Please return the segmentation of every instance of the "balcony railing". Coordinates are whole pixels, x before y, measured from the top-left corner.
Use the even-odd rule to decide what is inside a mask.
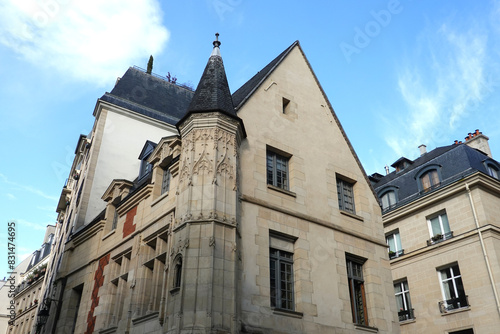
[[[389,258],[392,259],[399,257],[403,255],[404,255],[404,250],[399,250],[395,252],[393,251],[389,251]]]
[[[406,321],[410,320],[415,319],[414,313],[414,309],[410,309],[406,310],[402,310],[398,312],[398,317],[400,322]]]
[[[439,309],[441,313],[448,313],[448,312],[463,308],[466,308],[470,306],[468,302],[468,296],[464,295],[456,298],[452,298],[447,300],[441,301],[438,303]]]
[[[453,238],[453,231],[448,232],[443,234],[437,234],[433,236],[432,236],[430,240],[427,240],[427,244],[428,246],[436,244],[449,239]]]

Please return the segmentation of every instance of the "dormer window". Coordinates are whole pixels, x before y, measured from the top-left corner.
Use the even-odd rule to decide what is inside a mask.
[[[488,175],[489,175],[494,178],[499,179],[500,175],[500,167],[495,161],[491,160],[488,160],[484,162],[484,164],[487,170]]]
[[[147,140],[139,156],[139,158],[141,161],[139,173],[139,179],[140,179],[144,177],[150,173],[152,169],[152,165],[148,162],[148,160],[151,154],[157,145],[157,144]]]
[[[382,195],[381,199],[383,211],[395,205],[397,201],[396,200],[396,195],[395,191],[391,191],[393,190],[389,191],[388,191]]]
[[[441,179],[440,166],[438,165],[430,165],[422,169],[416,176],[418,183],[418,187],[420,192],[427,192],[438,187],[441,183],[442,177]]]
[[[410,165],[414,162],[404,157],[402,157],[399,159],[390,166],[396,169],[396,172],[398,172],[402,171],[410,166]]]

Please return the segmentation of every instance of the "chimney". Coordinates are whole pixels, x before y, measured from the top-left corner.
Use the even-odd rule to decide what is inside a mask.
[[[383,168],[385,168],[386,175],[390,174],[389,173],[389,168],[387,165]]]
[[[418,147],[420,150],[420,154],[421,156],[425,154],[426,153],[427,153],[426,149],[426,145],[422,144],[419,146]]]
[[[491,158],[492,158],[492,156],[488,141],[490,139],[477,129],[472,133],[468,133],[468,136],[464,138],[466,138],[465,144],[471,147],[480,151]]]

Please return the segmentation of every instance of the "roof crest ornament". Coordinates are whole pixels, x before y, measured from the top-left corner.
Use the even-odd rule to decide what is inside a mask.
[[[217,48],[221,45],[221,43],[218,39],[219,35],[218,31],[215,35],[216,36],[216,40],[213,42],[214,48],[218,47]]]

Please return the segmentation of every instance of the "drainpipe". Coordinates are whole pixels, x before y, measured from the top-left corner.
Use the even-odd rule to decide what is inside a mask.
[[[479,237],[483,254],[485,260],[489,278],[492,286],[495,299],[498,313],[500,314],[500,302],[494,279],[489,260],[482,235],[474,204],[473,201],[471,192],[467,183],[465,183],[465,186],[470,203],[472,210],[474,221],[475,222]]]

